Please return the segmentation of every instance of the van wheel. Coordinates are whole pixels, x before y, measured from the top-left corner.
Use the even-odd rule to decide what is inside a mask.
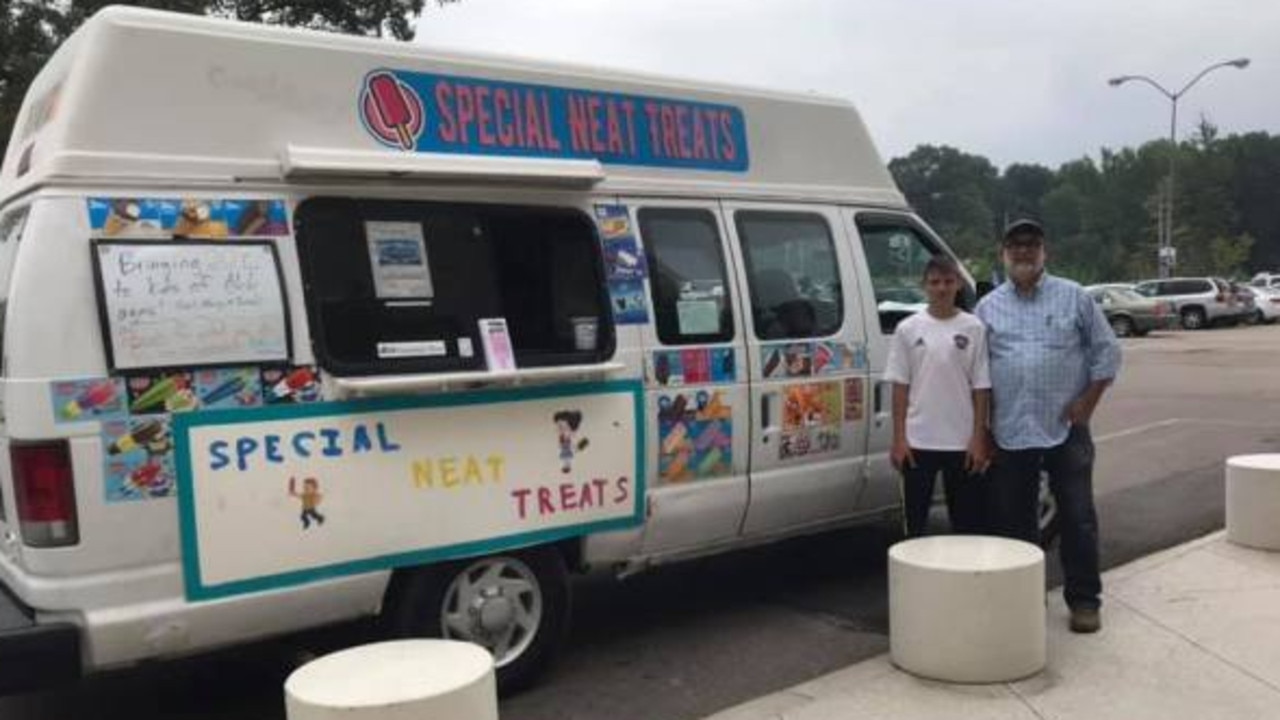
[[[1189,330],[1196,330],[1204,328],[1206,324],[1206,317],[1204,311],[1198,308],[1187,308],[1182,311],[1181,316],[1181,322],[1184,329]]]
[[[392,580],[385,614],[394,635],[401,637],[431,637],[467,641],[486,647],[494,657],[499,693],[508,694],[526,687],[550,666],[567,633],[570,611],[568,575],[562,554],[552,547],[542,546],[505,553],[403,570]]]

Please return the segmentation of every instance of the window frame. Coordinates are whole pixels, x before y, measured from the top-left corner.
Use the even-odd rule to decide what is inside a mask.
[[[977,280],[968,276],[968,270],[948,245],[927,226],[911,215],[879,211],[854,211],[852,215],[852,223],[862,261],[866,266],[872,301],[871,309],[875,314],[875,325],[880,328],[882,337],[892,337],[893,330],[886,332],[876,298],[876,277],[868,257],[863,223],[895,224],[910,229],[923,243],[933,256],[943,256],[954,262],[961,271],[962,286],[956,307],[972,313],[978,302]]]
[[[693,205],[641,205],[636,210],[637,227],[649,272],[649,300],[652,326],[654,335],[663,347],[681,347],[721,344],[735,342],[737,335],[737,321],[732,298],[735,279],[726,252],[725,239],[717,214],[709,208]],[[652,229],[649,223],[655,215],[662,216],[699,216],[706,221],[714,235],[716,252],[725,294],[721,316],[728,321],[719,333],[695,334],[686,335],[679,331],[678,320],[675,327],[676,337],[668,337],[666,333],[670,328],[661,319],[658,274],[662,265],[658,260]]]
[[[308,245],[307,215],[313,204],[347,202],[355,213],[354,222],[361,225],[369,221],[425,222],[434,207],[458,214],[474,213],[480,221],[499,215],[526,212],[568,218],[582,227],[593,251],[591,265],[595,283],[594,294],[600,314],[597,326],[597,346],[594,352],[536,350],[535,362],[529,362],[529,349],[520,350],[512,339],[517,371],[534,368],[550,368],[574,365],[600,365],[609,362],[617,352],[617,334],[608,287],[603,248],[597,226],[591,215],[578,206],[566,204],[551,205],[508,203],[462,202],[439,199],[386,198],[373,195],[312,195],[297,202],[294,212],[294,242],[298,252],[299,272],[315,363],[337,377],[378,377],[409,374],[436,375],[463,372],[488,373],[483,346],[475,321],[468,326],[459,319],[459,334],[444,341],[470,338],[475,356],[469,359],[447,354],[443,357],[379,358],[356,360],[335,357],[329,348],[328,338],[330,334],[322,307],[322,294],[311,290],[317,281],[311,274]],[[364,301],[378,303],[383,313],[389,306],[405,306],[425,301],[411,298],[380,299],[375,296]],[[500,281],[501,268],[496,262],[492,272]],[[428,259],[432,258],[431,243],[427,238]]]

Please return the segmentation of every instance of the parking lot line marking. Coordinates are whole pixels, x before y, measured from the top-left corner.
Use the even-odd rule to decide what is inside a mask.
[[[1146,424],[1111,433],[1095,438],[1095,442],[1105,442],[1153,430],[1171,426],[1185,421],[1184,419],[1176,418],[1167,419]]]

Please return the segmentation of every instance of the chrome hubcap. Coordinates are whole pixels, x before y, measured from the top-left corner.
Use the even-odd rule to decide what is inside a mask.
[[[500,667],[519,657],[533,642],[542,617],[543,607],[540,588],[533,572],[525,563],[511,556],[480,559],[456,575],[446,590],[441,615],[441,624],[445,638],[463,640],[482,645],[494,655],[496,665]]]

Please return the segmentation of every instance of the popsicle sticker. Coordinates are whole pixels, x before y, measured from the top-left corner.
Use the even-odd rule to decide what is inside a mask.
[[[365,78],[365,89],[362,95],[361,115],[366,126],[375,138],[387,145],[410,151],[415,149],[417,140],[423,129],[425,111],[421,100],[413,89],[398,79],[391,71],[379,70],[371,73]]]

